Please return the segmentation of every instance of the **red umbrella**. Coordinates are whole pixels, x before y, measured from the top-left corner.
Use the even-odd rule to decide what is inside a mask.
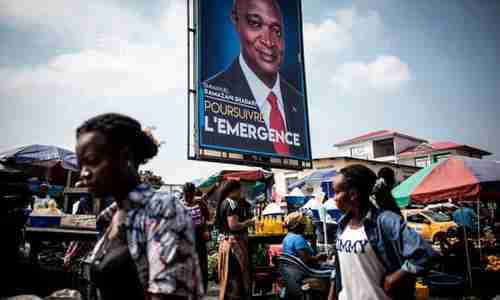
[[[409,198],[411,203],[418,204],[428,204],[445,201],[451,199],[461,201],[465,200],[500,201],[500,163],[495,161],[465,157],[451,156],[445,160],[422,170],[418,172],[394,189],[393,192],[394,197],[401,203],[405,202],[404,200]]]

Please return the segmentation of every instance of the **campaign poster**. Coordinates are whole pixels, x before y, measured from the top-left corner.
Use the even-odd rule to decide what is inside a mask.
[[[308,113],[304,71],[301,5],[301,0],[199,0],[197,8],[197,76],[198,114],[198,142],[200,148],[273,157],[287,158],[307,161],[311,159]]]

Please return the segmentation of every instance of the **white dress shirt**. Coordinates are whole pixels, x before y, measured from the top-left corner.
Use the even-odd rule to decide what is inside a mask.
[[[275,83],[272,89],[269,89],[258,77],[250,68],[245,61],[241,53],[239,57],[239,62],[244,75],[247,81],[253,96],[263,116],[267,128],[270,128],[270,120],[271,104],[266,100],[271,91],[274,93],[278,100],[278,108],[281,114],[286,127],[287,127],[285,114],[284,113],[284,106],[280,86],[280,76],[278,72],[277,78]]]

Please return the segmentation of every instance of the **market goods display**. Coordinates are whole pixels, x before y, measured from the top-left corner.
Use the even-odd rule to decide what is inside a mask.
[[[258,217],[255,223],[255,235],[277,235],[286,234],[286,228],[284,225],[282,215],[278,216],[270,216]]]
[[[28,220],[28,224],[33,227],[59,227],[61,218],[63,215],[61,211],[57,207],[57,203],[51,199],[45,204],[38,204],[34,206],[34,210],[30,214]]]
[[[275,216],[267,216],[257,217],[255,224],[255,232],[251,231],[249,232],[258,235],[266,236],[271,235],[280,235],[287,234],[288,230],[285,224],[283,215],[279,215]],[[314,234],[314,226],[311,219],[306,216],[305,219],[305,234]]]
[[[96,216],[94,215],[64,215],[61,220],[61,227],[67,228],[86,229],[95,229],[96,227]]]
[[[486,257],[488,262],[486,268],[486,270],[495,272],[499,272],[500,270],[500,256],[497,256],[491,255]]]
[[[55,215],[60,215],[61,211],[57,208],[57,204],[55,200],[51,199],[47,202],[47,204],[46,205],[42,204],[35,204],[33,212],[33,214],[40,215],[44,214]]]

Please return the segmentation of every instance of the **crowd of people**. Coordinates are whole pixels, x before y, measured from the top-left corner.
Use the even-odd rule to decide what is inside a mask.
[[[99,197],[113,196],[114,202],[100,214],[99,221],[108,224],[92,252],[92,275],[104,299],[132,298],[137,299],[202,299],[207,292],[207,253],[206,242],[211,238],[207,225],[210,215],[207,205],[192,183],[184,184],[182,200],[155,190],[139,180],[138,167],[156,155],[158,148],[151,136],[143,132],[139,122],[127,116],[116,114],[103,114],[88,120],[77,129],[77,156],[81,167],[80,184]],[[378,177],[369,169],[360,165],[353,165],[341,170],[334,182],[335,200],[338,206],[345,214],[338,226],[336,243],[335,268],[332,277],[329,299],[410,299],[413,294],[415,274],[424,271],[433,254],[431,248],[418,234],[408,228],[389,193],[394,184],[393,175],[385,170]],[[251,295],[248,250],[248,228],[255,223],[248,204],[242,194],[242,187],[239,181],[231,180],[224,182],[220,190],[215,219],[220,232],[218,257],[219,299],[249,299]],[[283,252],[297,257],[313,268],[327,258],[323,253],[315,253],[304,237],[304,215],[296,211],[285,219],[289,232],[283,241]]]
[[[76,247],[78,243],[71,243],[67,253],[82,252],[91,266],[90,279],[98,289],[102,299],[204,299],[208,293],[209,255],[207,242],[218,245],[217,268],[211,268],[218,277],[219,299],[251,299],[252,293],[249,230],[256,221],[250,204],[247,200],[243,184],[237,180],[224,180],[207,194],[203,194],[193,183],[187,182],[182,188],[182,193],[167,193],[152,187],[139,174],[139,167],[157,154],[159,145],[149,132],[144,132],[139,121],[125,115],[109,113],[86,120],[76,131],[76,153],[81,170],[77,186],[86,187],[96,199],[101,199],[103,209],[97,217],[97,228],[101,235],[97,243],[85,243],[85,247]],[[322,278],[323,299],[412,299],[415,294],[415,279],[428,271],[435,260],[436,253],[420,235],[408,226],[391,192],[396,183],[394,171],[384,167],[376,174],[364,165],[351,165],[340,170],[333,180],[334,197],[327,201],[334,201],[343,216],[326,232],[326,247],[312,247],[305,233],[307,216],[303,211],[289,212],[283,223],[287,230],[280,249],[282,253],[296,258],[309,268],[323,271],[331,270],[330,280]],[[474,207],[455,207],[450,204],[430,209],[448,214],[459,226],[457,230],[447,232],[450,239],[440,239],[441,257],[439,264],[455,267],[448,270],[450,274],[461,274],[467,269],[466,261],[471,261],[473,266],[480,264],[481,257],[473,243],[467,243],[466,235],[477,234],[477,223],[481,215],[489,217],[490,211],[477,215]],[[50,200],[47,184],[41,184],[37,193],[31,197],[31,206],[46,205]],[[79,205],[73,208],[75,214],[90,214],[95,209],[90,199],[80,198]],[[65,257],[65,266],[72,262]]]

